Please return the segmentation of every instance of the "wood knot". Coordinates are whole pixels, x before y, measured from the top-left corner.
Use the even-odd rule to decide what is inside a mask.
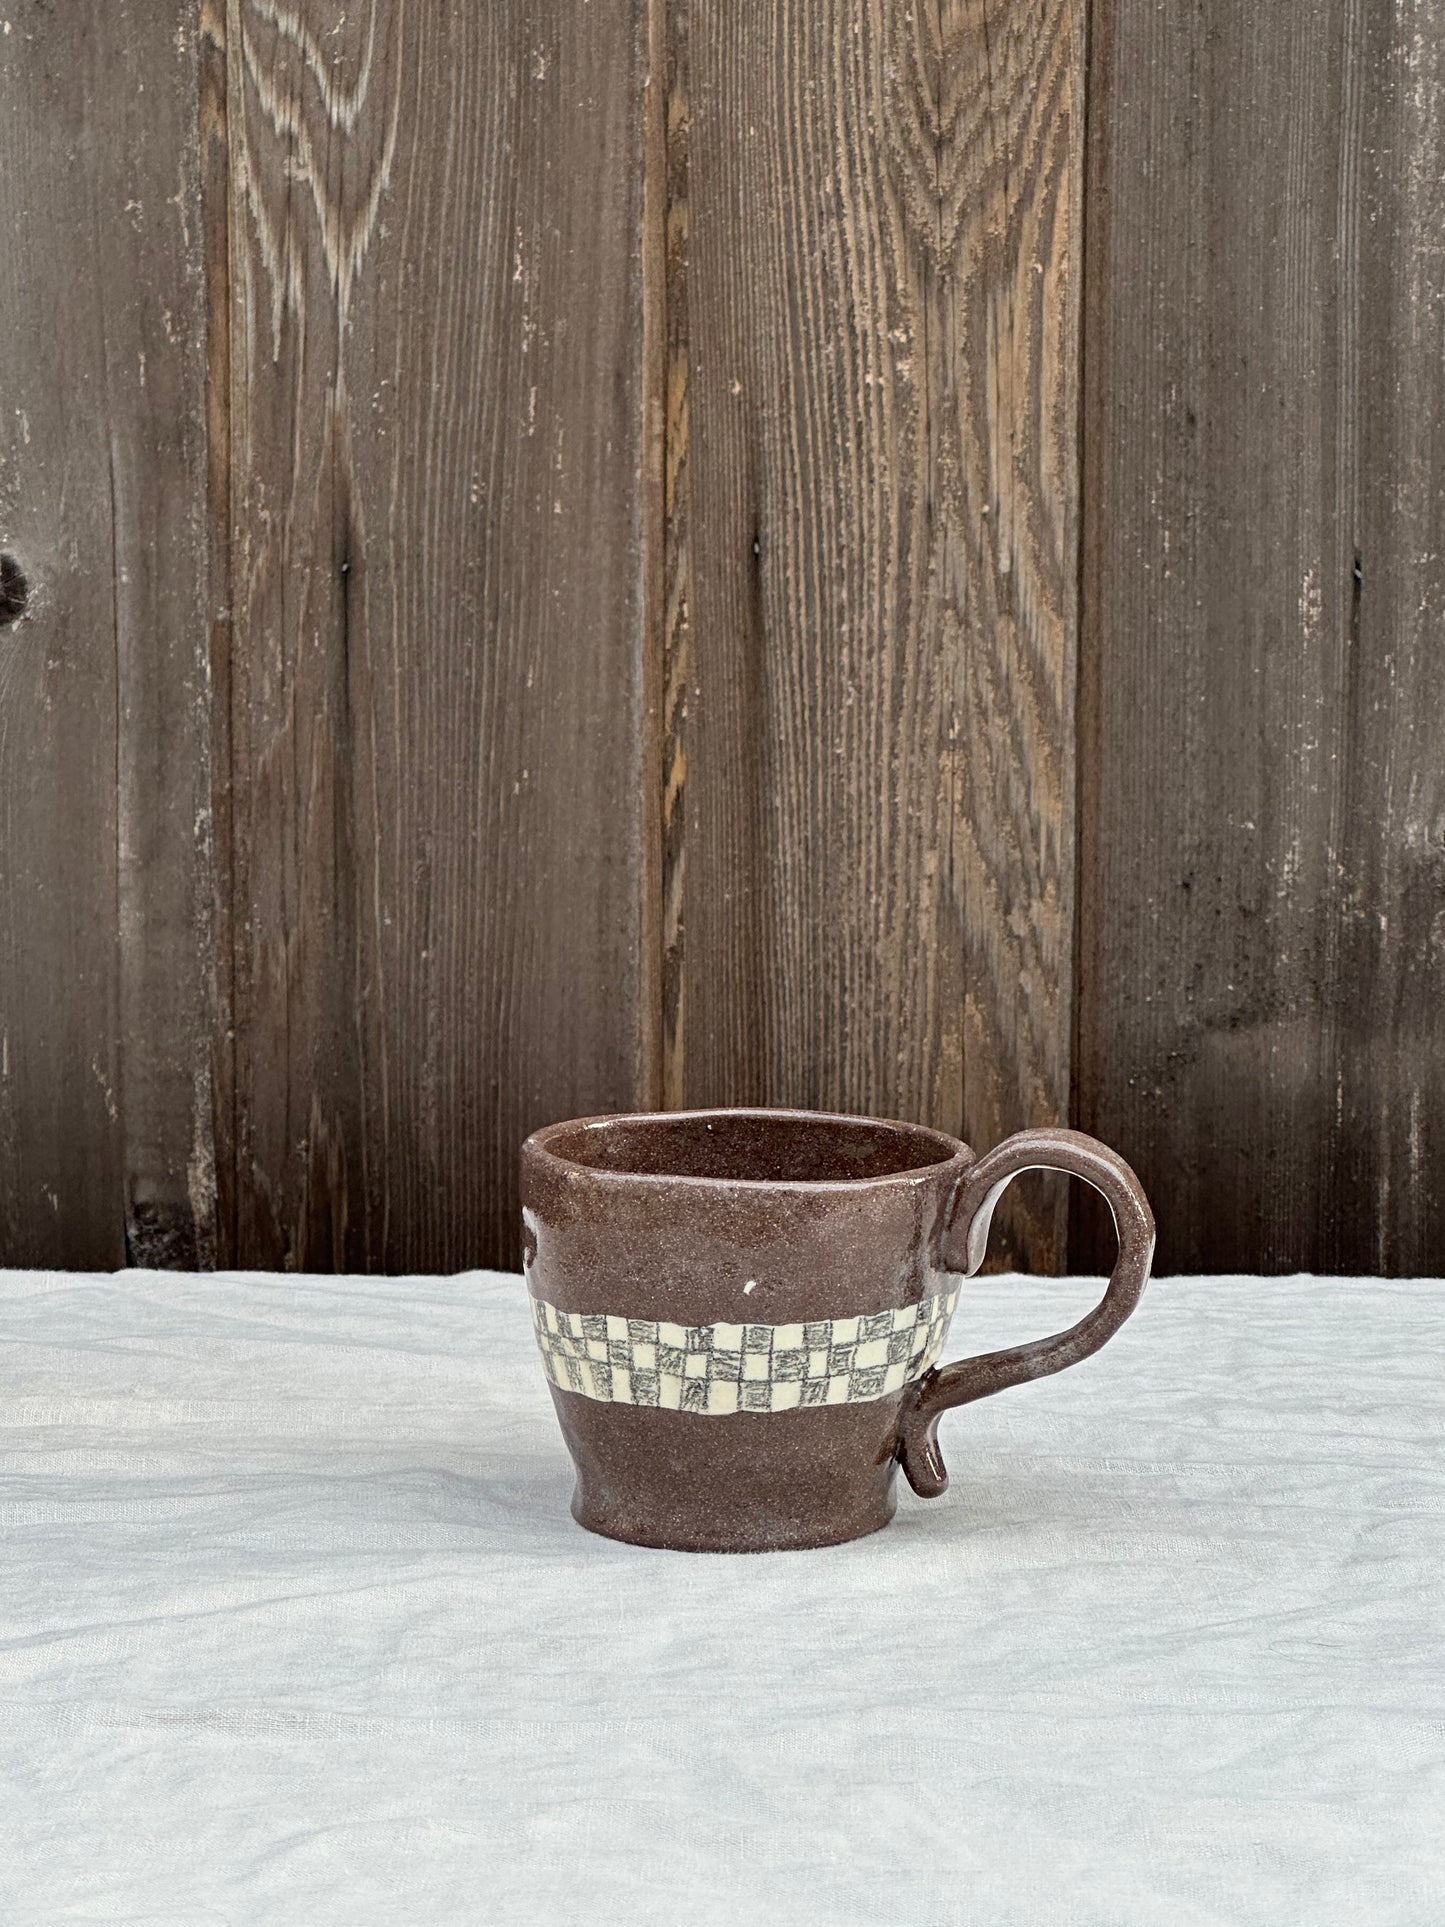
[[[0,626],[8,626],[19,620],[28,603],[29,584],[17,559],[9,553],[0,553]]]

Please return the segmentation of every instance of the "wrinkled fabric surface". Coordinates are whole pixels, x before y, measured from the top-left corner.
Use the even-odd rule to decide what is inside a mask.
[[[641,1551],[586,1535],[568,1517],[571,1480],[517,1278],[354,1279],[0,1273],[0,1919],[9,1927],[97,1921],[164,1927],[432,1927],[432,1923],[831,1923],[879,1927],[1438,1927],[1445,1918],[1445,1668],[1442,1664],[1445,1287],[1427,1282],[1211,1279],[1158,1281],[1116,1341],[1073,1371],[950,1414],[941,1430],[953,1486],[931,1504],[903,1492],[897,1521],[877,1537],[828,1551],[729,1558]],[[964,1287],[949,1356],[1056,1329],[1080,1314],[1098,1286],[993,1277]]]

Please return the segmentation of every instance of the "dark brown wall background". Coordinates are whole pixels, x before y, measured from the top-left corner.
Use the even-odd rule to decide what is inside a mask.
[[[1070,1117],[1126,1152],[1156,1198],[1163,1268],[1445,1272],[1445,124],[1445,3],[1160,6],[1156,0],[794,0],[202,1],[11,0],[0,48],[0,782],[0,1262],[441,1269],[515,1261],[515,1146],[558,1115],[632,1105],[780,1101],[910,1115],[988,1144],[1018,1126]],[[1095,1218],[1042,1179],[1015,1186],[998,1256],[1045,1270],[1106,1260]]]

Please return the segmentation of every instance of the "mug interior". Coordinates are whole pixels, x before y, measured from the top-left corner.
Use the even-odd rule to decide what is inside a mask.
[[[695,1112],[655,1113],[581,1120],[540,1134],[548,1152],[590,1169],[638,1176],[797,1184],[869,1181],[932,1168],[956,1158],[961,1147],[943,1133],[912,1124],[824,1114],[771,1110],[716,1110]]]

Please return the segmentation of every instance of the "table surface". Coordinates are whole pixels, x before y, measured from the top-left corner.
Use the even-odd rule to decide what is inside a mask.
[[[651,1553],[587,1536],[569,1519],[570,1471],[534,1351],[521,1279],[483,1274],[417,1279],[0,1273],[0,1701],[0,1917],[11,1927],[74,1922],[299,1927],[453,1923],[859,1923],[871,1927],[1437,1927],[1445,1917],[1445,1680],[1441,1636],[1445,1286],[1425,1281],[1201,1279],[1157,1281],[1120,1337],[1075,1370],[945,1418],[952,1490],[928,1504],[906,1492],[887,1532],[839,1549],[745,1557]],[[1098,1290],[1087,1282],[989,1278],[966,1285],[947,1352],[957,1356],[1067,1324]]]

